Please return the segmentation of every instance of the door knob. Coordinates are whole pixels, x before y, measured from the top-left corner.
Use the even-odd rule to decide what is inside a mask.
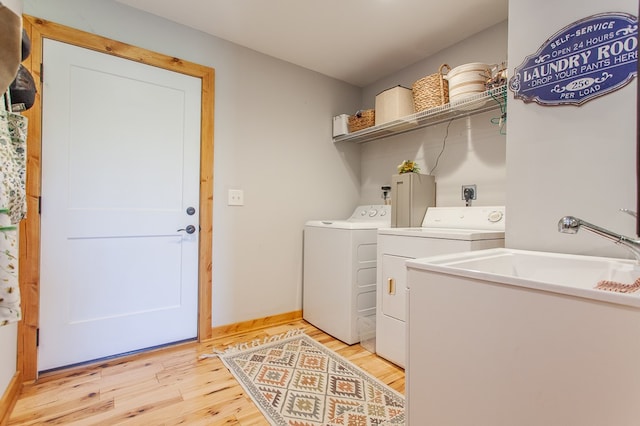
[[[179,231],[177,232],[184,231],[189,234],[193,234],[194,233],[196,229],[195,226],[191,225],[189,225],[185,228],[176,230]]]

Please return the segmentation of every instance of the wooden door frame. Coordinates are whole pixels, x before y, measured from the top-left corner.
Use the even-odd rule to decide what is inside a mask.
[[[200,229],[198,265],[198,341],[212,338],[212,248],[213,174],[214,95],[215,69],[140,48],[27,15],[23,15],[24,27],[31,39],[31,54],[23,64],[30,70],[36,82],[38,93],[33,107],[23,114],[29,119],[27,147],[27,217],[19,225],[19,276],[23,319],[18,324],[17,370],[25,382],[37,379],[37,339],[39,324],[40,239],[41,235],[39,205],[41,190],[41,147],[42,141],[41,66],[43,58],[43,39],[50,39],[199,78],[202,82],[200,160]]]

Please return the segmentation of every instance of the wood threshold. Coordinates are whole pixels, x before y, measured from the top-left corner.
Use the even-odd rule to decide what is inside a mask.
[[[10,416],[15,405],[18,400],[23,384],[21,377],[21,372],[17,371],[14,375],[0,401],[0,426],[5,426],[8,424]]]
[[[19,275],[23,314],[23,320],[18,323],[18,340],[17,369],[24,381],[31,382],[37,379],[37,354],[36,339],[39,323],[40,238],[41,234],[38,210],[41,191],[41,119],[42,111],[41,96],[42,92],[41,71],[43,39],[47,38],[192,76],[202,80],[201,120],[200,201],[200,224],[198,282],[199,291],[198,308],[198,340],[212,339],[212,251],[213,229],[213,158],[215,69],[130,45],[24,14],[23,25],[32,42],[31,54],[23,63],[33,75],[38,89],[33,107],[24,113],[29,121],[27,148],[27,218],[20,223],[19,238]]]

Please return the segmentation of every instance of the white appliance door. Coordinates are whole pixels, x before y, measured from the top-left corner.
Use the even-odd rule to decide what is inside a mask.
[[[44,40],[42,170],[40,339],[37,369],[41,371],[197,337],[200,106],[201,86],[200,79],[50,40]],[[192,234],[184,230],[190,225],[194,226]]]
[[[395,256],[386,254],[382,256],[382,263],[383,291],[381,296],[382,304],[382,313],[386,315],[401,321],[406,321],[406,308],[405,304],[406,296],[406,270],[405,263],[408,257]]]

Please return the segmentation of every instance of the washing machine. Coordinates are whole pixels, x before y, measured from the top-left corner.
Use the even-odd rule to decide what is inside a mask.
[[[477,207],[428,207],[421,227],[405,228],[380,228],[377,232],[377,277],[376,354],[402,367],[406,366],[406,271],[405,262],[409,259],[422,258],[437,255],[499,247],[504,247],[505,211],[504,206],[495,206]]]
[[[358,318],[372,318],[376,312],[376,287],[377,229],[390,226],[391,209],[389,205],[366,205],[357,207],[351,216],[344,220],[313,220],[306,223],[304,228],[303,305],[303,318],[321,330],[350,345],[359,342]]]

